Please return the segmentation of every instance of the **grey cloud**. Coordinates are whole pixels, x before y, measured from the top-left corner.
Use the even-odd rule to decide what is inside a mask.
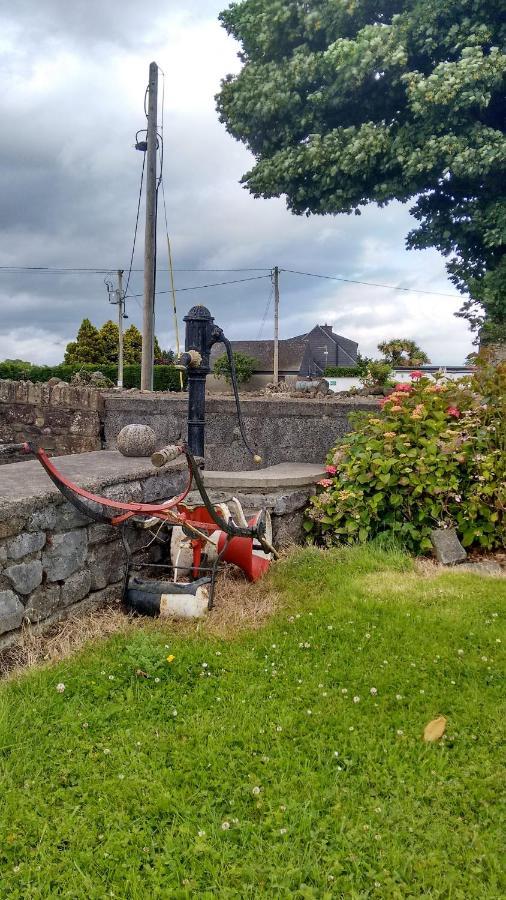
[[[361,217],[299,218],[288,214],[282,200],[254,200],[238,183],[251,161],[248,153],[218,124],[212,98],[220,77],[233,65],[234,47],[223,60],[224,34],[209,24],[225,3],[155,4],[156,36],[139,3],[30,3],[26,0],[11,8],[19,33],[23,32],[23,53],[15,44],[1,65],[9,87],[0,98],[4,134],[0,151],[0,265],[105,266],[127,268],[131,247],[142,156],[132,148],[135,131],[145,126],[142,106],[149,59],[156,58],[167,72],[164,179],[175,264],[178,268],[272,266],[339,274],[346,277],[451,292],[440,257],[435,252],[406,253],[403,240],[411,225],[407,210],[395,203],[385,209],[367,208]],[[402,334],[418,339],[438,361],[460,362],[471,347],[464,324],[451,316],[461,302],[344,284],[282,274],[281,335],[300,333],[327,316],[342,332],[360,341],[362,351],[372,354],[379,339]],[[40,360],[57,361],[85,314],[98,324],[113,316],[101,275],[32,275],[0,271],[0,357],[13,355],[15,342]],[[232,337],[258,337],[269,297],[270,281],[263,280],[179,294],[180,316],[195,302],[205,302]],[[174,345],[169,295],[157,297],[157,332],[165,345]],[[242,276],[229,273],[176,273],[180,288]],[[186,18],[188,38],[182,50],[166,43],[173,17]],[[163,210],[160,204],[158,247],[160,270],[167,266]],[[129,320],[141,324],[140,300],[128,301]],[[135,263],[141,267],[144,224],[142,210]],[[22,78],[24,51],[32,54],[28,88]],[[133,272],[129,293],[142,293],[142,274]],[[109,57],[102,45],[112,34],[118,49]],[[168,290],[168,275],[159,271],[158,290]],[[51,41],[56,40],[62,71],[53,61]],[[272,329],[272,303],[262,336]],[[171,69],[177,49],[180,79]]]

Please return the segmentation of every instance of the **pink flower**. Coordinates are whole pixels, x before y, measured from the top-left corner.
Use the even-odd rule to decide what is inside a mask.
[[[332,486],[333,483],[332,479],[322,479],[317,482],[317,484],[323,487],[328,487]]]
[[[423,373],[419,370],[415,370],[410,373],[410,378],[413,380],[418,380],[423,377]]]
[[[433,384],[435,385],[431,385],[426,388],[427,392],[432,393],[438,393],[442,391],[444,389],[442,385],[438,384]]]
[[[447,409],[447,413],[448,415],[453,417],[458,418],[462,415],[460,411],[457,407],[453,406],[449,406]]]
[[[326,472],[330,475],[335,475],[337,471],[337,467],[334,465],[327,465],[326,468]]]
[[[397,412],[402,411],[402,407],[399,405],[395,405],[391,408],[391,412]]]
[[[399,383],[395,385],[395,390],[399,392],[407,393],[411,392],[412,388],[412,385],[406,382],[404,383]]]

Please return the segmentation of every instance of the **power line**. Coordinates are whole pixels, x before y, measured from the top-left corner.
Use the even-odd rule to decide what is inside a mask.
[[[237,279],[194,286],[180,288],[176,288],[176,293],[200,290],[220,286],[254,281],[266,278],[270,278],[270,274],[268,274],[241,279]],[[133,294],[127,296],[130,298],[142,297],[144,294]],[[163,294],[172,293],[172,291],[158,291],[157,294]]]
[[[0,271],[21,272],[56,274],[64,273],[77,274],[87,273],[92,274],[108,274],[116,270],[114,266],[99,268],[101,267],[58,267],[36,266],[18,266],[0,265]],[[241,268],[175,268],[174,271],[181,272],[196,273],[200,272],[205,273],[251,272],[254,271],[271,272],[270,267],[243,267]],[[142,273],[144,269],[131,267],[130,271],[133,273]],[[158,271],[169,272],[169,269],[160,269],[159,267]]]
[[[133,242],[130,260],[130,264],[124,294],[127,294],[130,282],[132,270],[132,266],[135,252],[136,243],[140,211],[142,196],[142,192],[146,158],[146,154],[143,154],[143,160],[141,174],[139,193],[138,198],[136,218],[135,225]]]
[[[257,340],[260,340],[266,321],[267,317],[273,297],[274,289],[272,282],[271,283],[270,290],[268,298],[262,319],[257,336]]]
[[[455,299],[455,295],[427,290],[421,289],[411,288],[396,286],[380,283],[374,283],[341,277],[333,275],[326,275],[314,273],[304,272],[288,269],[280,269],[280,271],[301,276],[305,276],[323,279],[356,284],[367,286],[384,288],[411,293],[419,293],[428,294],[436,296],[443,296]]]

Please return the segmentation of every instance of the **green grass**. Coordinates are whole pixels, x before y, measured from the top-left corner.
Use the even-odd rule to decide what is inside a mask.
[[[499,803],[504,784],[501,742],[504,719],[503,663],[505,580],[453,574],[422,579],[405,556],[370,547],[343,552],[302,551],[274,567],[271,583],[284,594],[284,608],[264,629],[226,641],[201,635],[173,637],[169,629],[141,630],[104,642],[55,667],[33,670],[0,689],[0,832],[1,898],[215,898],[338,898],[393,897],[504,898],[500,853],[505,830]],[[434,745],[420,739],[427,722],[440,713],[448,717],[447,738]],[[147,680],[134,675],[138,667],[151,674]],[[65,693],[56,692],[57,682],[65,682]]]

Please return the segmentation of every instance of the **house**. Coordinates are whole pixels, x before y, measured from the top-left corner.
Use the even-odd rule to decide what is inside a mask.
[[[316,325],[310,332],[287,339],[279,340],[279,379],[321,376],[327,366],[356,366],[358,343],[335,333],[330,325]],[[257,360],[257,366],[251,379],[242,389],[255,390],[260,389],[273,380],[274,340],[269,340],[231,341],[233,351],[249,356]],[[224,382],[211,376],[208,380],[209,391],[223,390]],[[215,360],[224,354],[223,345],[217,344],[211,350],[211,370]]]

